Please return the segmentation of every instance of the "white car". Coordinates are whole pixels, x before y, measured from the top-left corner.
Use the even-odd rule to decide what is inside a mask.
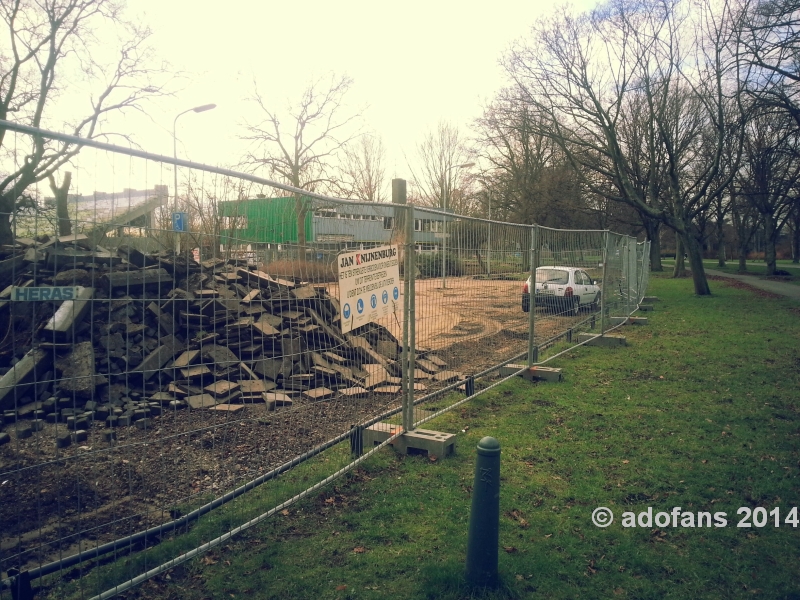
[[[595,311],[599,305],[601,294],[600,287],[582,268],[558,266],[537,267],[536,273],[535,306],[542,306],[567,314],[577,315],[581,308],[589,307]],[[522,288],[522,310],[527,313],[530,309],[530,289],[531,279],[530,276]]]

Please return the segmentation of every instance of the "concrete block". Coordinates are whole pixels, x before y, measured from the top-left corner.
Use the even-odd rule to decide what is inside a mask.
[[[601,336],[587,333],[581,333],[578,337],[578,342],[581,343],[586,342],[587,346],[618,347],[617,346],[626,346],[626,340],[625,336],[613,334],[606,334]]]
[[[633,325],[648,325],[648,317],[611,317],[611,323],[614,325],[620,324]]]
[[[642,300],[642,302],[649,303],[660,301],[660,299],[656,296],[644,296]]]
[[[10,435],[7,433],[3,432],[1,433],[0,434],[0,446],[10,442],[11,440]]]
[[[455,435],[424,429],[416,429],[399,436],[392,444],[396,451],[405,454],[423,453],[427,455],[434,455],[440,457],[454,453]],[[363,430],[362,446],[366,451],[383,442],[400,430],[402,426],[385,423],[378,423]]]
[[[56,440],[56,446],[59,448],[65,448],[71,445],[72,439],[70,433],[62,432],[57,435]]]
[[[72,433],[72,442],[79,442],[86,441],[88,437],[88,431],[81,429]]]
[[[537,380],[552,382],[560,382],[562,379],[561,369],[536,366],[534,366],[522,372],[522,377],[530,381]]]
[[[21,425],[16,430],[16,435],[17,439],[25,439],[30,437],[34,434],[32,428],[28,425]]]
[[[654,306],[651,304],[640,304],[639,307],[639,311],[644,312],[650,312],[654,310]]]
[[[539,380],[554,382],[558,382],[562,380],[561,369],[557,369],[538,366],[528,368],[524,365],[514,364],[507,364],[499,369],[500,375],[506,377],[514,374],[524,369],[519,375],[530,381]]]
[[[148,418],[143,418],[135,422],[136,427],[141,430],[148,430],[152,429],[153,423],[152,419]]]

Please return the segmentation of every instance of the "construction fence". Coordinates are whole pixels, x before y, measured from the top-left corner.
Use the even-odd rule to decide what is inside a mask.
[[[405,203],[405,181],[394,180],[393,204],[355,202],[313,194],[250,175],[83,140],[83,150],[61,171],[73,173],[70,193],[60,198],[40,183],[23,191],[30,200],[12,219],[13,238],[0,247],[0,473],[0,597],[63,596],[109,598],[197,556],[319,490],[398,437],[499,383],[499,367],[540,365],[591,336],[612,330],[636,310],[648,286],[649,245],[612,232],[563,230],[485,220]],[[30,148],[34,135],[62,145],[78,139],[3,122],[18,149]],[[365,429],[388,422],[389,436],[378,445],[363,447]]]

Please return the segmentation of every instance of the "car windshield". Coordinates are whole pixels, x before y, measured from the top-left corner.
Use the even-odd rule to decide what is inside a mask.
[[[536,274],[536,283],[569,284],[569,273],[570,272],[558,269],[537,269]]]

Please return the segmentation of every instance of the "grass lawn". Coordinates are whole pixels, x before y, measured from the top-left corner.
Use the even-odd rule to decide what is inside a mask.
[[[800,598],[800,528],[785,522],[791,508],[800,506],[800,307],[791,301],[765,299],[715,282],[713,297],[693,297],[691,281],[652,275],[649,293],[660,297],[648,326],[624,328],[630,346],[618,349],[578,348],[549,365],[563,368],[565,379],[561,384],[530,384],[518,379],[502,385],[424,427],[458,433],[456,455],[446,458],[404,457],[385,450],[331,486],[216,549],[128,592],[126,598],[446,598],[712,598],[735,597]],[[499,589],[471,590],[462,582],[476,445],[486,435],[497,437],[502,447]],[[622,513],[648,510],[725,513],[727,527],[622,526]],[[780,510],[779,527],[770,513],[763,527],[739,527],[738,508]],[[592,525],[591,512],[600,505],[612,509],[615,521],[605,529]],[[325,460],[344,460],[348,449],[336,448]]]

